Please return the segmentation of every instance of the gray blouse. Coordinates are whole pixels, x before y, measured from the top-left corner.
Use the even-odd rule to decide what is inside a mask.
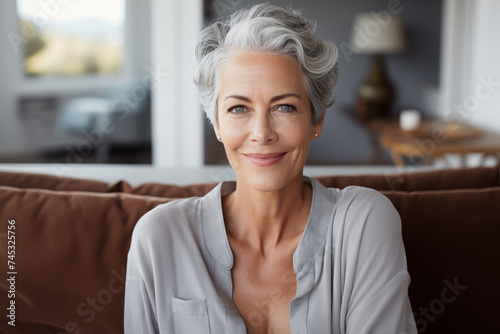
[[[297,282],[296,294],[290,304],[290,333],[408,334],[417,332],[408,296],[409,277],[402,238],[400,217],[390,201],[377,191],[360,187],[348,187],[342,190],[325,187],[317,180],[304,176],[304,180],[310,183],[313,189],[312,205],[306,227],[293,256],[293,265]],[[136,225],[128,257],[125,303],[125,334],[166,333],[197,334],[210,333],[215,334],[226,333],[233,334],[246,333],[245,325],[232,301],[232,284],[231,271],[233,259],[224,224],[221,197],[235,190],[237,183],[224,181],[203,197],[193,197],[162,204],[144,215]],[[264,307],[272,306],[272,295]]]

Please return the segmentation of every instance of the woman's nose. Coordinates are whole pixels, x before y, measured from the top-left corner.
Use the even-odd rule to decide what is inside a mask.
[[[276,126],[275,121],[272,117],[271,113],[267,110],[263,110],[254,112],[252,126],[250,135],[250,139],[261,144],[265,144],[273,142],[278,139],[278,134],[276,131]]]

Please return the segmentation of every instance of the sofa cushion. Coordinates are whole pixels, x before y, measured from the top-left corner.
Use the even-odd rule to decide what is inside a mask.
[[[16,328],[7,327],[6,322],[0,322],[0,332],[17,333],[65,333],[65,327],[82,329],[82,333],[123,333],[123,299],[124,273],[131,234],[136,222],[143,214],[157,205],[173,199],[120,193],[67,192],[33,189],[22,189],[0,186],[0,244],[6,242],[8,220],[15,220],[16,230]],[[500,326],[496,320],[500,307],[496,302],[500,295],[497,283],[500,279],[500,244],[498,240],[500,229],[500,186],[486,189],[405,192],[399,191],[381,191],[392,201],[402,217],[403,235],[411,278],[410,296],[418,327],[426,333],[500,333]],[[7,280],[0,282],[0,294],[6,297],[8,289]],[[0,263],[7,263],[7,252],[0,252]]]
[[[172,197],[185,198],[195,196],[203,196],[215,187],[218,183],[189,184],[191,185],[179,186],[170,184],[154,183],[145,183],[134,187],[128,186],[124,186],[121,190],[125,192],[138,195],[142,195],[162,197]]]
[[[22,188],[44,189],[66,191],[78,191],[101,192],[108,192],[111,188],[107,183],[94,180],[63,177],[52,175],[33,173],[0,171],[0,186],[8,186]]]
[[[10,327],[4,319],[0,323],[0,332],[11,333],[66,333],[65,328],[81,329],[81,333],[123,333],[123,306],[126,260],[133,228],[142,215],[154,207],[172,199],[141,196],[119,193],[104,194],[85,192],[63,192],[44,190],[22,189],[0,186],[0,221],[3,250],[0,254],[0,263],[7,265],[6,236],[8,221],[15,220],[15,247],[16,327]],[[4,301],[9,288],[5,278],[0,281],[0,293]],[[6,307],[5,301],[1,306]]]
[[[500,324],[497,317],[500,312],[500,285],[500,241],[500,187],[480,190],[460,190],[409,192],[383,192],[393,203],[400,214],[402,221],[402,230],[411,282],[409,293],[419,332],[430,333],[500,333]]]
[[[475,189],[500,186],[500,170],[498,166],[493,167],[484,167],[461,169],[436,170],[415,172],[409,172],[396,174],[360,175],[342,175],[315,177],[326,187],[338,188],[342,189],[348,186],[353,185],[362,186],[378,190],[393,191],[391,190],[408,191],[433,190],[460,189]],[[182,187],[158,183],[148,183],[133,187],[125,187],[123,191],[136,194],[147,195],[180,197],[201,196],[215,187],[216,183],[190,185]]]
[[[66,177],[61,177],[53,175],[34,173],[14,172],[0,171],[0,185],[26,189],[43,189],[61,191],[79,191],[104,193],[108,192],[120,192],[141,195],[165,197],[184,198],[194,196],[202,196],[207,193],[216,186],[217,182],[181,186],[169,184],[155,183],[146,183],[133,187],[125,181],[120,181],[110,184],[101,181],[86,179]]]
[[[500,186],[500,169],[498,165],[494,167],[485,167],[454,169],[446,169],[397,173],[391,173],[371,175],[338,175],[332,176],[316,177],[321,183],[327,187],[338,188],[342,189],[350,185],[358,185],[378,190],[397,191],[412,191],[435,190],[460,189],[474,189]]]
[[[315,177],[325,186],[342,189],[351,185],[357,185],[379,190],[393,190],[408,191],[431,190],[462,189],[470,189],[500,186],[500,170],[498,165],[494,167],[483,167],[460,169],[449,169],[413,172],[380,174],[376,175],[342,175]],[[56,176],[52,175],[10,172],[0,171],[0,185],[22,188],[29,188],[72,191],[111,192],[120,192],[165,197],[179,197],[202,196],[211,190],[218,182],[181,186],[158,183],[146,183],[133,187],[126,182],[120,181],[113,184],[92,180]]]

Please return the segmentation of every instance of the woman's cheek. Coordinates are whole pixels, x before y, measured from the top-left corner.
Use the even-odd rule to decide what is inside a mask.
[[[245,137],[244,132],[242,128],[233,123],[234,124],[224,124],[221,128],[221,132],[222,140],[224,144],[226,152],[229,162],[234,170],[238,169],[242,157],[238,150],[243,145],[245,141]]]
[[[308,126],[304,126],[303,122],[289,122],[286,132],[285,130],[282,134],[286,136],[288,140],[287,141],[294,146],[301,146],[307,144],[308,146],[310,139],[309,141],[310,134],[309,136],[310,130]]]
[[[234,170],[236,171],[238,168],[240,163],[239,162],[237,154],[233,151],[229,149],[226,148],[226,153],[229,163],[233,169]]]

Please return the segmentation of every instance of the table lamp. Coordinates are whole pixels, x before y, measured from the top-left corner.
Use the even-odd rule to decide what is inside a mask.
[[[399,17],[388,13],[385,15],[372,12],[370,13],[359,13],[355,16],[351,33],[351,45],[356,53],[372,55],[374,59],[367,76],[360,86],[358,92],[355,107],[355,115],[359,120],[363,122],[372,118],[385,117],[389,115],[394,97],[395,91],[386,73],[383,55],[394,54],[403,52],[406,46],[406,42],[403,22]]]

